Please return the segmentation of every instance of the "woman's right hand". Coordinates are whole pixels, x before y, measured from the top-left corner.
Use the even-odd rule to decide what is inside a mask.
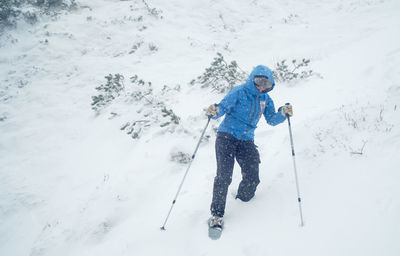
[[[217,104],[213,104],[209,106],[206,112],[206,115],[213,118],[217,116],[219,112],[219,108]]]

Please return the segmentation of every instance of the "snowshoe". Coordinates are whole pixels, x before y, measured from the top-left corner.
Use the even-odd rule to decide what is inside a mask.
[[[208,235],[212,240],[216,240],[220,238],[222,233],[224,222],[222,217],[214,216],[212,216],[208,221],[209,230],[208,231]]]

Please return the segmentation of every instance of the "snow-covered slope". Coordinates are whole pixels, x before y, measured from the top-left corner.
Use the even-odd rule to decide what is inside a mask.
[[[282,255],[400,255],[400,220],[400,178],[398,153],[400,149],[400,35],[400,4],[397,0],[301,1],[153,0],[145,1],[81,0],[78,10],[51,20],[45,17],[35,26],[20,24],[17,29],[5,32],[0,39],[0,255]],[[211,137],[201,145],[164,232],[160,229],[187,166],[170,161],[171,152],[181,151],[191,154],[207,121],[203,114],[203,108],[221,99],[224,95],[189,85],[190,81],[202,73],[215,56],[219,51],[229,60],[235,60],[246,73],[259,64],[271,66],[283,59],[311,58],[311,68],[321,76],[290,83],[280,83],[271,94],[277,107],[291,101],[295,112],[292,123],[305,221],[305,227],[300,227],[287,123],[272,128],[261,121],[256,133],[256,142],[261,153],[260,184],[255,198],[249,203],[235,201],[233,195],[240,180],[240,171],[237,165],[228,197],[224,232],[220,240],[212,241],[207,236],[207,221],[215,172],[214,133],[209,129],[206,134]],[[165,99],[158,93],[164,85],[182,87],[167,100],[168,105],[181,119],[181,125],[172,131],[151,127],[135,140],[120,130],[122,124],[134,118],[139,105],[117,102],[96,116],[90,105],[97,87],[105,82],[104,76],[117,73],[124,75],[126,84],[133,74],[151,82],[156,91],[154,98]]]

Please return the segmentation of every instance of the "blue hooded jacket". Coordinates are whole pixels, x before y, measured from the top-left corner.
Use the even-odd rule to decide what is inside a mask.
[[[273,82],[273,89],[275,84],[271,70],[267,66],[260,65],[255,67],[245,84],[240,85],[233,88],[231,90],[218,105],[219,109],[219,114],[213,119],[217,119],[225,114],[225,118],[219,127],[218,132],[225,132],[231,134],[238,139],[243,140],[254,140],[254,131],[257,127],[257,123],[263,114],[268,124],[274,126],[285,121],[286,117],[279,112],[276,113],[273,101],[267,93],[261,93],[255,86],[253,81],[255,76],[264,76]]]

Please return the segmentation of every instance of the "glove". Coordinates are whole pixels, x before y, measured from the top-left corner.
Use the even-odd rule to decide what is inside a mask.
[[[291,104],[289,103],[287,103],[287,104],[279,108],[279,109],[283,116],[289,116],[289,117],[293,116],[293,108]]]
[[[213,104],[209,106],[206,112],[206,115],[210,117],[214,117],[213,118],[217,116],[219,112],[219,108],[217,104]]]

